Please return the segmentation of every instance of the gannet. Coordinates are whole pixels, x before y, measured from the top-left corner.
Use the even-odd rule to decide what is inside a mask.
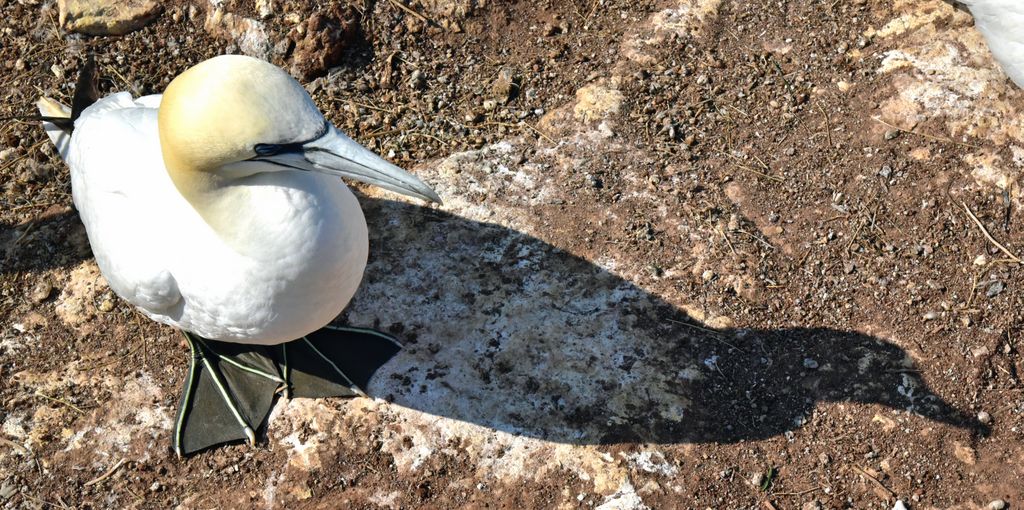
[[[974,18],[976,27],[985,38],[994,58],[1002,67],[1006,73],[1019,87],[1024,88],[1024,0],[957,0],[968,8]]]
[[[125,91],[96,100],[91,58],[78,83],[72,110],[46,97],[37,103],[47,132],[70,169],[73,196],[99,267],[113,291],[154,320],[182,330],[192,353],[172,437],[173,449],[181,456],[223,442],[243,439],[255,443],[254,430],[266,419],[277,391],[296,396],[355,396],[377,368],[397,352],[399,342],[382,332],[329,326],[353,296],[360,283],[368,255],[367,226],[359,204],[339,175],[432,202],[441,200],[425,183],[353,141],[325,119],[302,86],[279,67],[255,58],[230,55],[205,60],[174,78],[163,94],[133,98]]]

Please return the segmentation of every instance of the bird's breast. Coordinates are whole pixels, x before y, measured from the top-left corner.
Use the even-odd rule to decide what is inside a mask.
[[[231,232],[217,232],[219,242],[208,243],[209,252],[196,251],[180,259],[180,266],[174,270],[183,295],[182,326],[209,338],[248,343],[273,344],[293,340],[322,327],[338,315],[353,296],[361,280],[368,252],[366,224],[361,210],[353,194],[339,179],[317,174],[287,171],[257,175],[233,189],[235,208]]]

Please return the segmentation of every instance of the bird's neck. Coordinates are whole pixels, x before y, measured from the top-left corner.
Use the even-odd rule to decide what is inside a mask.
[[[252,203],[249,190],[241,178],[225,177],[214,172],[197,170],[184,170],[168,168],[169,176],[179,192],[214,231],[229,244],[239,249],[243,248],[247,230],[253,226],[253,209],[256,205]]]

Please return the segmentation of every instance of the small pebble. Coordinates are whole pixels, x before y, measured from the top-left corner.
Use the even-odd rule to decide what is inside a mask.
[[[973,264],[977,266],[984,266],[988,264],[989,260],[988,256],[984,254],[981,254],[974,259]]]
[[[980,411],[977,416],[978,421],[984,424],[989,424],[992,422],[992,418],[990,414],[985,411]]]
[[[878,175],[886,179],[890,178],[892,174],[892,169],[890,166],[886,165],[879,170]]]
[[[751,479],[751,484],[756,487],[760,487],[763,483],[765,478],[764,474],[759,472],[753,475]]]
[[[1000,281],[996,281],[991,284],[986,291],[986,295],[989,299],[997,296],[1005,290],[1005,284]]]
[[[110,299],[105,299],[99,304],[98,309],[102,312],[108,312],[114,309],[114,302]]]
[[[935,320],[935,319],[939,318],[940,314],[938,312],[934,311],[929,311],[923,315],[923,319],[927,321]]]
[[[892,510],[908,510],[906,505],[905,504],[902,500],[897,500],[895,504],[894,505]]]
[[[1003,510],[1007,507],[1007,503],[1001,499],[997,499],[992,501],[986,505],[986,510]]]
[[[52,285],[46,281],[39,281],[33,289],[30,297],[33,303],[37,304],[41,303],[50,297],[53,289]]]
[[[887,130],[884,134],[885,141],[886,140],[893,140],[899,136],[900,132],[897,130]]]
[[[819,365],[817,361],[811,358],[805,358],[803,361],[803,366],[808,369],[816,369],[820,366]]]

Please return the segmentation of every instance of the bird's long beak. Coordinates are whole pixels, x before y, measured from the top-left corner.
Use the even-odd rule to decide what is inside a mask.
[[[289,151],[257,158],[281,165],[304,170],[310,170],[363,182],[409,196],[441,204],[441,199],[433,190],[418,178],[404,170],[388,162],[376,154],[362,146],[332,126],[328,124],[324,135],[318,138],[301,144]]]

